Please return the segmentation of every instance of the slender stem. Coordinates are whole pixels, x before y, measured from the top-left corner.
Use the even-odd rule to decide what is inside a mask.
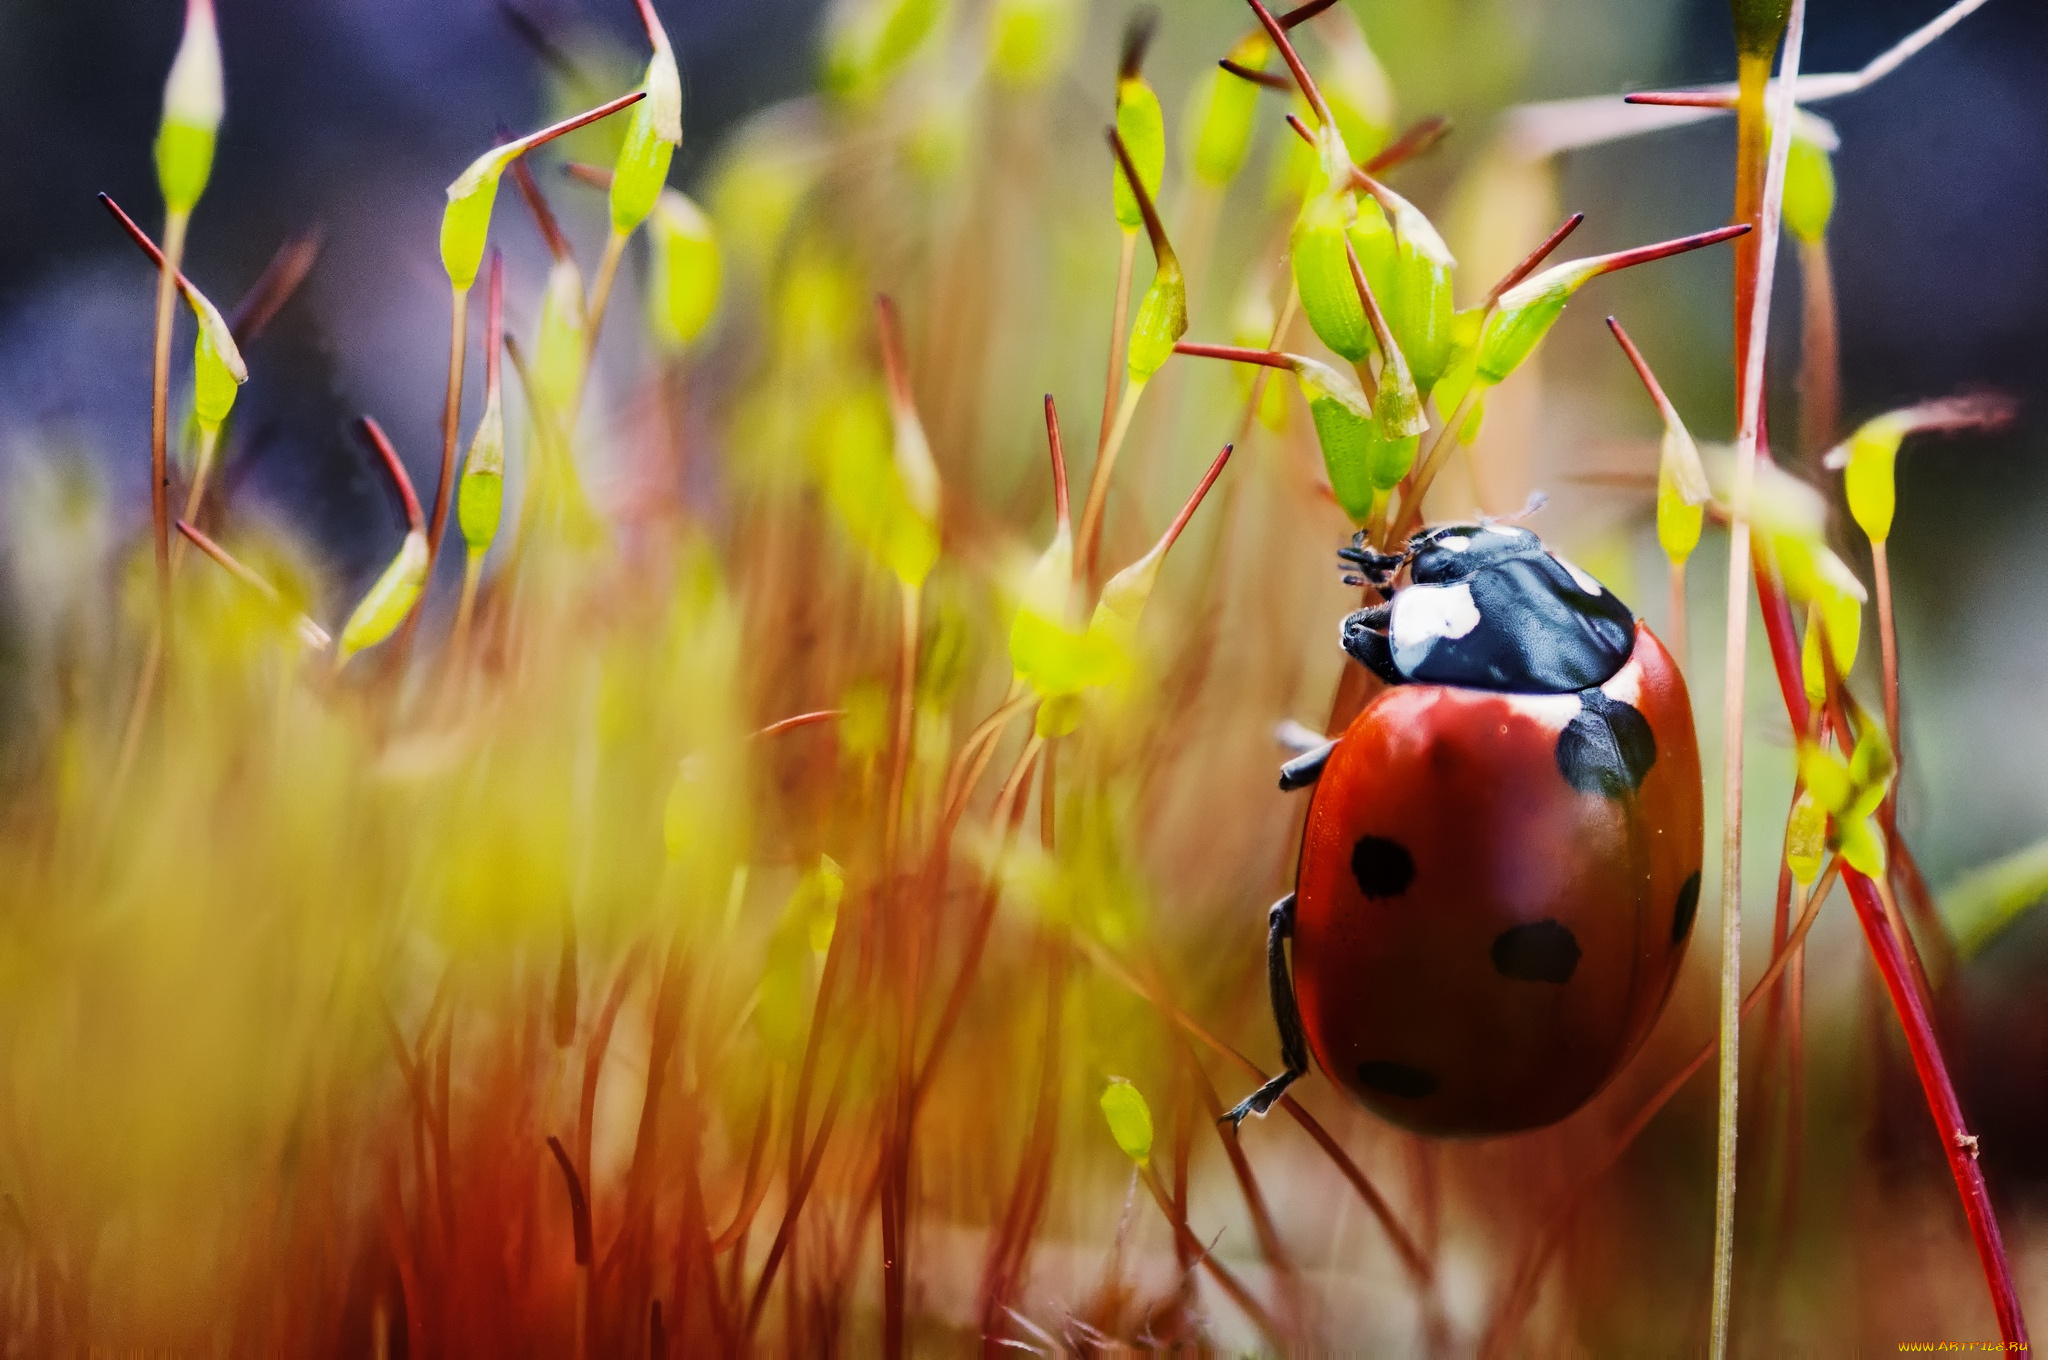
[[[154,318],[151,429],[151,508],[160,627],[167,643],[171,629],[170,522],[168,499],[168,412],[170,353],[178,278],[190,220],[189,210],[173,210],[167,212]]]
[[[1138,1174],[1185,1249],[1203,1265],[1227,1296],[1265,1336],[1269,1344],[1283,1354],[1287,1349],[1288,1335],[1244,1284],[1204,1246],[1183,1218],[1176,1213],[1171,1198],[1148,1165],[1139,1165]]]
[[[431,578],[446,525],[446,513],[452,498],[466,353],[468,289],[452,290],[450,346],[442,426],[442,458],[432,514],[427,526],[429,556],[427,579]]]
[[[1146,386],[1146,382],[1134,380],[1127,384],[1108,436],[1091,474],[1089,490],[1078,532],[1076,547],[1089,578],[1093,579],[1103,515],[1110,481],[1118,454],[1125,440],[1136,408]]]
[[[1529,1247],[1489,1325],[1479,1353],[1484,1357],[1501,1353],[1511,1332],[1533,1299],[1534,1290],[1588,1190],[1607,1174],[1651,1121],[1706,1064],[1720,1046],[1716,1036],[1654,1092],[1618,1132],[1598,1160],[1567,1190],[1542,1230]],[[1775,952],[1772,961],[1741,1003],[1746,1016],[1768,992],[1789,962],[1800,956],[1805,940],[1832,885],[1839,861],[1831,860],[1823,870],[1783,950]]]
[[[1395,529],[1389,537],[1390,542],[1400,541],[1413,532],[1422,522],[1424,497],[1452,451],[1461,442],[1456,433],[1465,423],[1473,405],[1482,392],[1476,381],[1467,391],[1450,417],[1436,432],[1428,449],[1420,460],[1411,487],[1403,496]]]
[[[586,353],[586,371],[595,358],[600,332],[618,271],[629,236],[614,227],[609,236],[596,274],[592,284],[586,309],[587,348]]]
[[[475,548],[470,548],[466,554],[462,589],[450,647],[450,656],[458,664],[465,655],[485,554]]]
[[[1871,546],[1878,612],[1883,676],[1883,702],[1887,733],[1896,761],[1901,759],[1901,732],[1898,660],[1893,603],[1886,540],[1871,540]]]
[[[1724,675],[1723,752],[1722,940],[1715,1250],[1709,1350],[1713,1360],[1726,1360],[1734,1267],[1734,1226],[1737,1159],[1741,1001],[1742,797],[1744,714],[1751,544],[1750,504],[1756,476],[1766,341],[1793,114],[1791,99],[1802,50],[1806,0],[1793,0],[1784,39],[1780,80],[1755,232],[1743,221],[1739,253],[1746,247],[1754,266],[1748,291],[1738,291],[1739,420],[1731,530]],[[1745,89],[1744,118],[1753,122],[1761,112],[1763,70],[1745,59],[1741,68]],[[1746,144],[1761,135],[1753,128],[1742,136]],[[1738,166],[1738,196],[1746,185]]]
[[[1803,290],[1803,323],[1800,389],[1800,456],[1816,467],[1825,450],[1832,446],[1839,417],[1839,390],[1840,378],[1837,300],[1825,238],[1799,245]]]
[[[1119,392],[1123,383],[1127,340],[1128,309],[1139,233],[1134,230],[1123,230],[1110,339],[1110,346],[1098,438],[1097,462],[1108,445],[1115,418]]]
[[[1688,669],[1688,632],[1686,568],[1683,561],[1670,563],[1670,595],[1667,643],[1675,664],[1682,673]]]
[[[882,858],[885,883],[893,884],[900,838],[903,795],[913,733],[917,655],[920,626],[921,588],[905,581],[900,587],[901,629],[897,674],[897,710],[884,816]]]

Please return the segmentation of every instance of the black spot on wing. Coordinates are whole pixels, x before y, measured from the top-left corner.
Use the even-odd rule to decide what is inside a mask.
[[[1404,847],[1394,840],[1368,835],[1360,838],[1354,845],[1351,857],[1351,869],[1361,891],[1368,898],[1396,897],[1405,892],[1415,877],[1415,865],[1412,857]]]
[[[1410,1065],[1389,1061],[1369,1061],[1358,1064],[1357,1076],[1360,1083],[1368,1088],[1386,1095],[1410,1099],[1426,1098],[1437,1091],[1440,1084],[1434,1075]]]
[[[1656,741],[1648,720],[1633,706],[1611,698],[1597,688],[1581,691],[1581,709],[1559,736],[1555,755],[1561,775],[1578,791],[1618,799],[1636,792],[1656,760]]]
[[[1582,953],[1570,929],[1552,918],[1540,921],[1510,928],[1495,938],[1490,951],[1494,966],[1503,977],[1516,981],[1564,984],[1570,980]]]
[[[1676,903],[1671,931],[1671,942],[1675,945],[1680,944],[1687,938],[1696,916],[1701,888],[1701,876],[1699,871],[1695,871],[1685,880],[1679,892]]]

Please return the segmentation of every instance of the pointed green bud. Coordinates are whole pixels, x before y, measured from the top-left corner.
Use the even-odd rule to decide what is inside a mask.
[[[1798,767],[1799,776],[1817,804],[1830,815],[1847,811],[1853,792],[1848,763],[1836,753],[1810,741],[1802,741],[1799,746]]]
[[[989,28],[991,69],[1000,85],[1020,91],[1044,85],[1058,71],[1066,56],[1074,25],[1075,0],[995,0]]]
[[[1904,438],[1913,433],[2001,428],[2013,418],[2015,407],[2008,397],[1987,393],[1927,402],[1881,415],[1860,426],[1846,442],[1829,451],[1822,460],[1825,468],[1844,472],[1844,488],[1851,513],[1872,543],[1882,543],[1888,538],[1896,509],[1895,460]]]
[[[502,511],[504,471],[504,423],[501,392],[488,392],[486,403],[467,453],[457,500],[458,523],[469,550],[480,554],[488,549],[498,528]]]
[[[1836,185],[1828,148],[1801,133],[1800,120],[1795,120],[1795,130],[1788,157],[1783,202],[1784,226],[1803,243],[1816,244],[1823,240],[1834,209]]]
[[[935,516],[921,511],[911,498],[895,456],[896,429],[888,400],[879,392],[871,388],[839,401],[825,423],[820,452],[825,461],[822,475],[828,500],[851,537],[881,565],[905,584],[918,585],[928,576],[938,556],[939,542]]]
[[[1656,527],[1659,544],[1673,565],[1682,566],[1696,548],[1702,535],[1705,511],[1703,504],[1688,500],[1674,472],[1674,460],[1664,456],[1660,461],[1657,486]],[[1671,438],[1667,426],[1667,444]]]
[[[945,0],[850,0],[834,7],[828,32],[822,83],[828,93],[862,105],[879,94],[933,33],[949,7]]]
[[[1156,202],[1162,183],[1166,152],[1163,112],[1157,95],[1142,75],[1133,74],[1118,81],[1116,104],[1116,126],[1141,177],[1146,194]],[[1113,202],[1116,219],[1124,231],[1135,232],[1144,226],[1143,213],[1120,164],[1113,164]]]
[[[446,189],[447,200],[440,232],[440,251],[444,268],[456,292],[467,292],[481,269],[495,197],[501,177],[514,160],[535,147],[620,110],[648,100],[646,91],[635,91],[516,140],[499,145],[475,159]]]
[[[1796,880],[1803,886],[1810,886],[1818,876],[1826,850],[1827,814],[1808,790],[1802,789],[1791,810],[1786,836],[1786,862]]]
[[[1155,274],[1136,312],[1128,344],[1127,368],[1132,383],[1145,383],[1164,364],[1173,351],[1173,346],[1188,330],[1187,294],[1185,279],[1177,258],[1169,251],[1159,259]]]
[[[1139,621],[1157,582],[1165,557],[1221,473],[1233,450],[1226,444],[1184,506],[1152,548],[1105,583],[1088,628],[1119,676],[1128,674],[1135,656]]]
[[[1155,258],[1155,275],[1138,307],[1127,346],[1127,364],[1130,381],[1141,386],[1164,364],[1188,326],[1186,281],[1145,180],[1145,169],[1136,160],[1119,131],[1113,128],[1108,134],[1114,157],[1124,177],[1118,182],[1135,189],[1134,197]]]
[[[224,79],[216,20],[212,0],[188,0],[183,36],[166,81],[160,126],[154,152],[161,194],[169,211],[190,213],[202,195],[210,177],[219,126],[224,115]]]
[[[1594,277],[1732,239],[1750,231],[1748,224],[1737,224],[1671,240],[1561,263],[1534,275],[1499,295],[1494,314],[1481,335],[1476,369],[1479,379],[1496,386],[1525,361],[1561,314],[1573,292]]]
[[[212,303],[194,288],[186,288],[186,296],[198,322],[194,362],[194,415],[202,431],[218,431],[229,415],[241,385],[249,380],[248,370],[233,337],[231,328]]]
[[[1317,336],[1335,353],[1354,364],[1364,359],[1374,345],[1373,335],[1350,272],[1346,247],[1346,231],[1355,212],[1355,197],[1347,192],[1331,191],[1312,196],[1305,203],[1292,231],[1292,266],[1301,306]]]
[[[1100,1099],[1100,1105],[1112,1135],[1121,1150],[1138,1166],[1148,1165],[1154,1139],[1153,1121],[1146,1100],[1133,1084],[1123,1078],[1111,1078]]]
[[[1767,61],[1775,50],[1789,20],[1791,0],[1729,0],[1738,52],[1743,58],[1761,58]]]
[[[1862,601],[1836,589],[1825,589],[1811,605],[1802,656],[1803,680],[1809,699],[1816,704],[1824,700],[1826,670],[1821,652],[1822,638],[1826,639],[1835,674],[1846,679],[1853,667],[1859,646],[1862,615]]]
[[[531,372],[539,396],[555,419],[564,424],[571,420],[587,359],[587,327],[583,279],[573,259],[565,258],[552,264],[544,292]]]
[[[661,347],[672,352],[687,348],[702,335],[716,311],[722,280],[722,254],[712,223],[693,201],[679,191],[664,190],[655,207],[649,231],[650,255],[648,306],[650,332]]]
[[[1836,838],[1842,859],[1867,877],[1880,879],[1885,875],[1887,859],[1883,835],[1866,816],[1849,819],[1837,819]]]
[[[1234,181],[1246,162],[1253,137],[1259,93],[1258,87],[1217,67],[1198,77],[1188,103],[1183,132],[1191,151],[1192,171],[1198,180],[1219,189]],[[1230,52],[1230,60],[1250,70],[1262,70],[1273,48],[1262,30],[1245,36]]]
[[[1374,191],[1376,212],[1369,213],[1363,201],[1351,237],[1373,290],[1417,388],[1425,395],[1435,387],[1451,361],[1453,349],[1452,275],[1457,263],[1428,217],[1401,196],[1381,186]],[[1373,218],[1384,224],[1391,237],[1374,241]],[[1365,236],[1374,254],[1360,241]]]
[[[518,143],[508,143],[480,156],[449,186],[440,235],[440,251],[445,271],[456,291],[466,291],[474,282],[481,268],[495,197],[502,174],[518,154]]]
[[[1008,642],[1015,674],[1028,682],[1043,700],[1073,694],[1103,681],[1111,660],[1098,638],[1068,624],[1073,572],[1073,540],[1070,526],[1061,524],[1049,546],[1026,575]]]
[[[416,605],[424,588],[428,566],[428,549],[425,533],[416,530],[409,532],[395,557],[349,617],[338,643],[337,668],[357,653],[383,642],[396,630]]]
[[[671,159],[681,140],[682,89],[676,60],[666,35],[648,7],[642,9],[648,19],[654,51],[642,83],[647,97],[632,109],[609,192],[609,208],[614,231],[625,235],[637,229],[653,210],[665,186]]]

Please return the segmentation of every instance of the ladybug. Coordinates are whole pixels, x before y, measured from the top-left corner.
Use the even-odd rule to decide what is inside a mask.
[[[1388,555],[1355,543],[1340,554],[1386,601],[1343,620],[1343,649],[1387,684],[1341,736],[1282,766],[1281,789],[1313,787],[1294,890],[1270,910],[1267,971],[1286,1069],[1225,1116],[1233,1124],[1268,1109],[1313,1060],[1332,1080],[1386,1120],[1430,1136],[1490,1136],[1551,1124],[1579,1109],[1617,1073],[1648,1035],[1676,979],[1699,902],[1703,848],[1702,778],[1687,688],[1667,650],[1618,598],[1518,525],[1489,522],[1430,528]]]

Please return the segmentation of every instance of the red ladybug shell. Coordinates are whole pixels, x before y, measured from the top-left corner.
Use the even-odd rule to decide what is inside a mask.
[[[1662,644],[1638,622],[1630,660],[1601,687],[1578,694],[1521,694],[1422,684],[1386,689],[1343,734],[1315,787],[1299,866],[1292,975],[1309,1047],[1324,1073],[1385,1119],[1429,1135],[1492,1135],[1547,1125],[1578,1109],[1613,1076],[1647,1036],[1674,982],[1698,904],[1703,847],[1701,773],[1686,684]]]

